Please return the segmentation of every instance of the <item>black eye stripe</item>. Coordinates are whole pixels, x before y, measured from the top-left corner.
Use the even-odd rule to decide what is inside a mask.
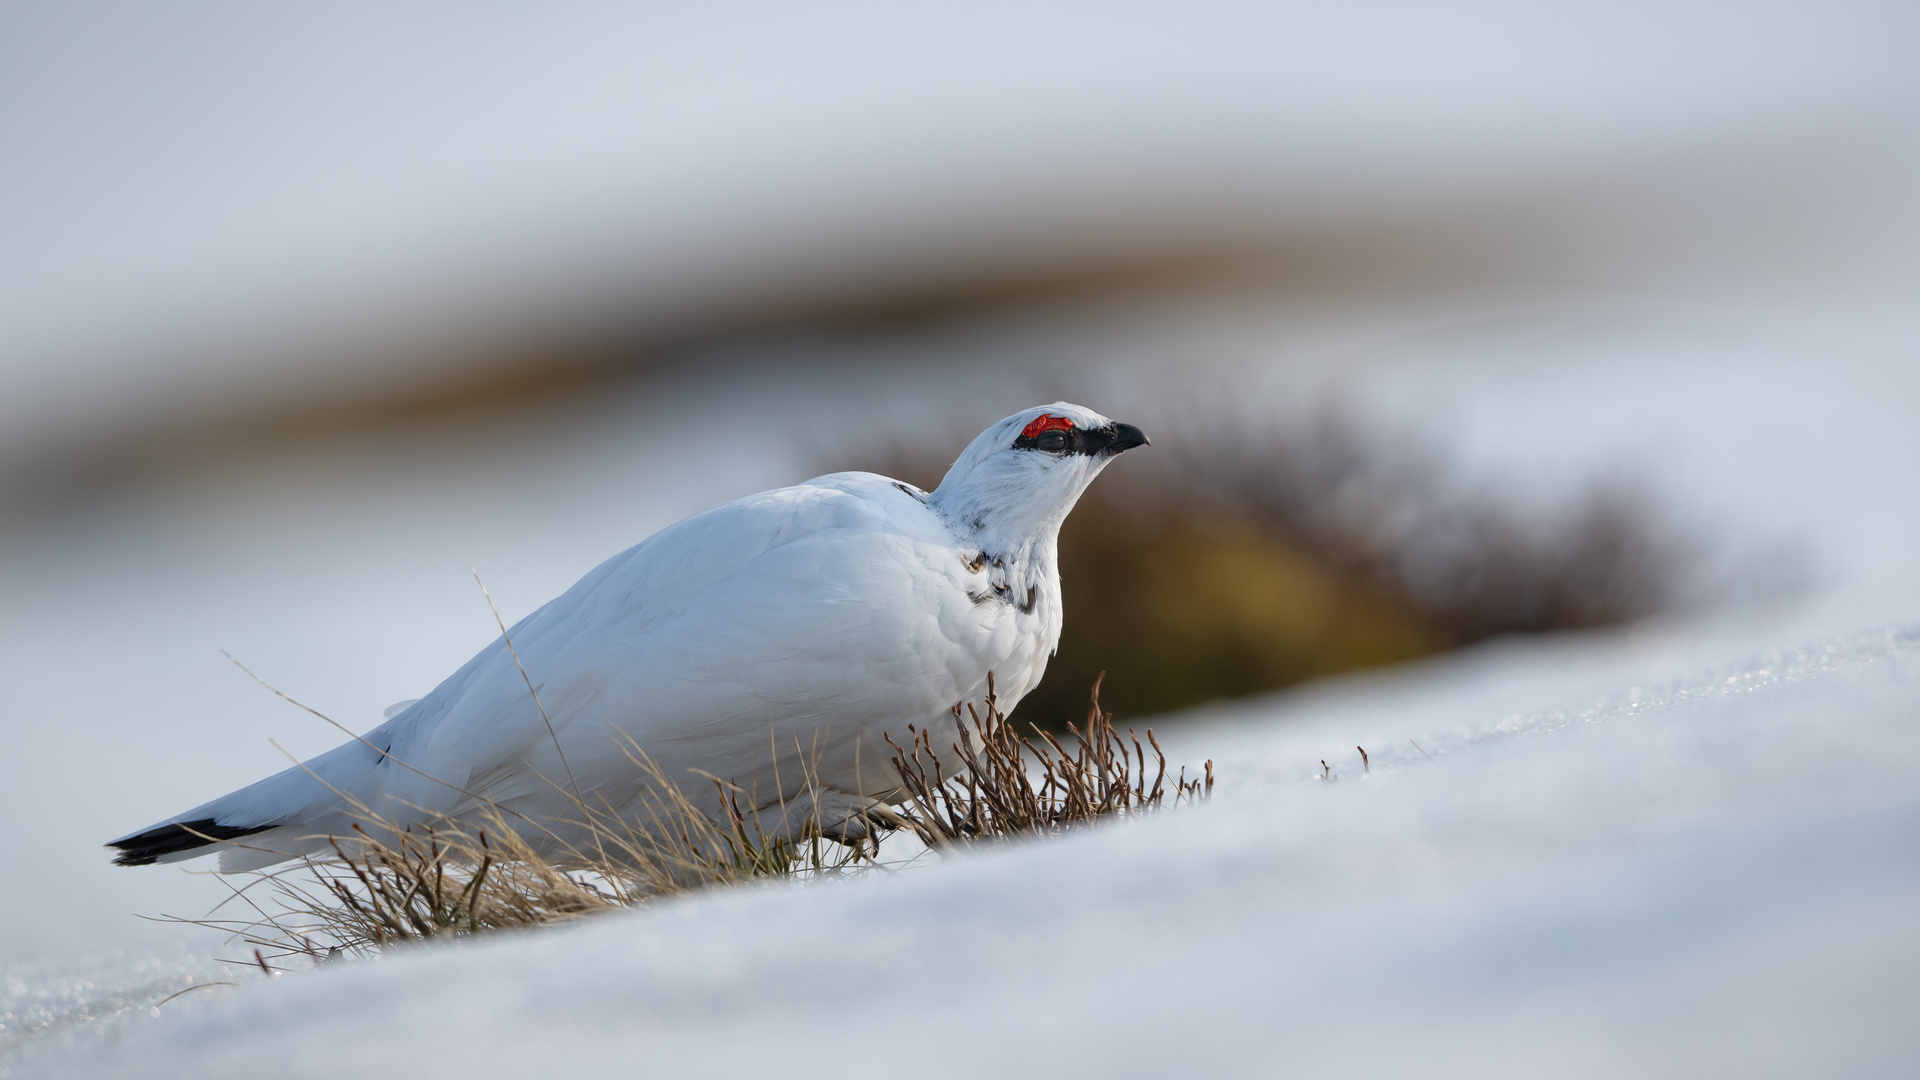
[[[1098,454],[1116,439],[1114,431],[1102,430],[1086,431],[1076,427],[1068,430],[1055,429],[1068,436],[1067,446],[1057,453],[1069,453],[1089,455]],[[1042,449],[1039,440],[1051,431],[1038,436],[1022,436],[1015,441],[1013,448],[1049,452]]]

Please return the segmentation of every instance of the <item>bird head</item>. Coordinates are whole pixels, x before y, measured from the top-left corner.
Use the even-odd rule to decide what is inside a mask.
[[[929,499],[954,525],[974,533],[985,546],[1011,549],[1043,537],[1051,537],[1095,476],[1118,454],[1149,443],[1139,427],[1114,421],[1081,406],[1058,402],[1021,411],[987,428],[962,452]]]

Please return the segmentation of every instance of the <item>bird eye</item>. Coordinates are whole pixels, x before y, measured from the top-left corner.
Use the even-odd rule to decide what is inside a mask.
[[[1062,452],[1069,446],[1069,439],[1067,433],[1061,430],[1052,430],[1043,433],[1036,438],[1035,445],[1041,450],[1054,453]]]

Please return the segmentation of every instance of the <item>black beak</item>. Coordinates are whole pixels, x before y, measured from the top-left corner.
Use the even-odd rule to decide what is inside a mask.
[[[1150,445],[1150,441],[1140,428],[1130,424],[1116,423],[1113,438],[1106,448],[1107,456],[1113,456],[1133,448],[1145,445]]]

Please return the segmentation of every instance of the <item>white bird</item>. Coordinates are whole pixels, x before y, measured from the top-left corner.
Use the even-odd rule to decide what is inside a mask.
[[[173,862],[221,850],[221,871],[252,869],[324,849],[326,837],[349,835],[362,804],[401,825],[477,814],[491,801],[503,813],[540,822],[534,847],[574,844],[578,803],[637,812],[651,787],[628,747],[639,747],[666,777],[718,776],[737,786],[755,806],[797,810],[830,835],[861,839],[868,812],[901,795],[884,733],[902,740],[909,724],[950,740],[957,705],[984,699],[990,672],[1007,710],[1038,684],[1064,624],[1056,547],[1061,522],[1110,459],[1148,441],[1140,430],[1072,404],[1056,403],[1006,417],[971,441],[932,493],[870,472],[837,473],[727,503],[669,526],[604,563],[516,625],[432,690],[363,736],[295,767],[111,842],[121,866]]]

